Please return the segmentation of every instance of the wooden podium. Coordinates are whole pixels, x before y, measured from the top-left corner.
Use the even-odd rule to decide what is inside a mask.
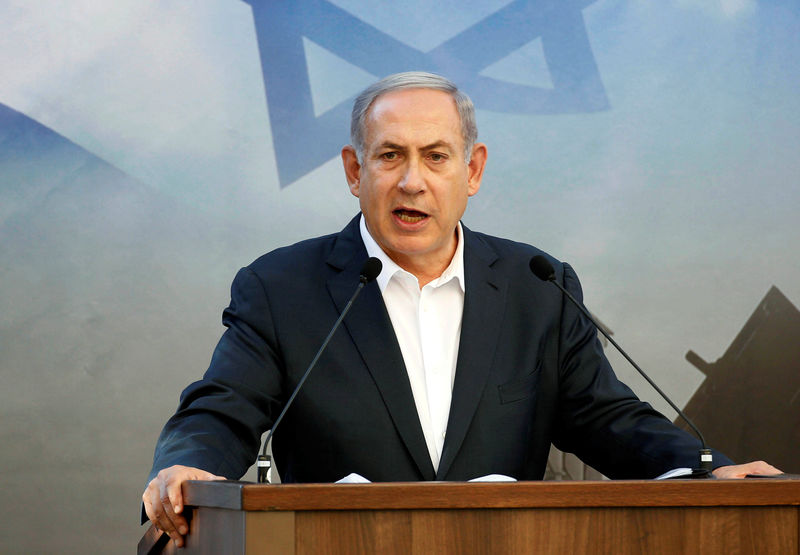
[[[752,479],[730,480],[473,483],[432,482],[408,483],[271,485],[236,482],[189,482],[183,486],[185,501],[192,514],[185,548],[178,551],[165,535],[151,528],[139,543],[139,553],[289,554],[358,553],[392,554],[549,553],[743,553],[796,554],[800,552],[800,480]]]

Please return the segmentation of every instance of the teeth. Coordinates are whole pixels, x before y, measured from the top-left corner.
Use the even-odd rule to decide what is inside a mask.
[[[395,212],[401,220],[408,223],[415,223],[423,220],[427,216],[423,215],[412,215],[406,212],[402,211]]]

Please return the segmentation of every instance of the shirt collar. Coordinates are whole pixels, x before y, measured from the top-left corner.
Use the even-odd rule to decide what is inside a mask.
[[[394,262],[382,249],[373,238],[366,226],[363,214],[360,219],[360,231],[362,240],[369,256],[378,258],[382,264],[382,270],[376,279],[381,292],[383,293],[394,275],[399,272],[412,275]],[[460,221],[457,225],[458,242],[455,253],[448,266],[441,275],[429,284],[433,287],[438,287],[455,278],[463,293],[465,289],[464,266],[464,238],[463,231]]]

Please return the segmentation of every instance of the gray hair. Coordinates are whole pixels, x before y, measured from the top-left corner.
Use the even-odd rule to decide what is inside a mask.
[[[363,91],[355,100],[352,111],[350,132],[352,145],[356,151],[359,162],[363,163],[364,140],[366,119],[369,109],[378,97],[389,92],[406,89],[428,89],[439,90],[449,93],[455,102],[461,123],[461,128],[466,160],[470,161],[472,149],[477,139],[477,129],[474,106],[470,98],[448,79],[432,73],[415,71],[390,75],[373,84]]]

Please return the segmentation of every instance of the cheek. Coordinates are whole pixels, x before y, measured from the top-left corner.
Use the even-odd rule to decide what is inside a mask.
[[[469,191],[466,186],[462,187],[460,187],[450,189],[444,201],[447,205],[449,211],[456,212],[463,211],[468,201],[469,195]]]
[[[367,188],[362,184],[359,197],[359,204],[361,212],[368,215],[367,221],[372,224],[373,227],[381,225],[381,221],[385,219],[383,215],[386,202],[385,199],[386,195],[382,195],[376,188],[374,182]]]
[[[375,202],[375,198],[374,191],[368,188],[362,188],[361,193],[359,198],[361,206],[364,207],[374,206]]]
[[[388,203],[391,195],[392,186],[388,179],[371,181],[368,187],[365,187],[362,183],[361,192],[361,198],[367,198],[367,202],[373,206]]]

